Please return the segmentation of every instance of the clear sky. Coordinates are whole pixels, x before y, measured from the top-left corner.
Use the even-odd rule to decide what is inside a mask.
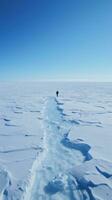
[[[112,81],[112,0],[0,0],[0,80],[85,80],[108,81]]]

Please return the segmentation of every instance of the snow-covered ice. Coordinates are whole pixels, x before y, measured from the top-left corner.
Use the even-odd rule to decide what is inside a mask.
[[[50,82],[47,83],[37,82],[28,83],[28,82],[15,83],[1,83],[0,86],[0,199],[3,200],[82,200],[112,200],[112,92],[112,83],[94,83]],[[57,89],[60,91],[59,98],[55,98],[55,92]]]

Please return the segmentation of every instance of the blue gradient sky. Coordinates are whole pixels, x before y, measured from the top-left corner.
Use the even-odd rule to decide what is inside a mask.
[[[112,0],[0,0],[0,80],[73,80],[85,80],[108,81],[112,81]]]

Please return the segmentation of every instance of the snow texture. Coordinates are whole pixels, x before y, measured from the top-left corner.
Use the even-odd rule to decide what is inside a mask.
[[[72,200],[112,200],[112,115],[112,96],[111,94],[112,84],[96,83],[41,83],[18,83],[16,84],[2,83],[0,87],[0,92],[1,96],[0,103],[0,199],[3,200]],[[55,98],[55,91],[60,88],[59,98]]]

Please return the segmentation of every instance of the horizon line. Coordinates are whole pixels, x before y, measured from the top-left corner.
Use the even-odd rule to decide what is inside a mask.
[[[28,79],[30,80],[26,79],[28,80],[21,80],[17,79],[19,80],[0,80],[0,82],[5,82],[3,83],[8,82],[8,83],[11,82],[80,82],[84,83],[82,82],[96,83],[112,83],[112,81],[110,80],[80,80],[82,79],[77,80],[71,79],[73,80],[65,79],[62,80],[58,79],[55,80],[51,79],[53,80],[48,79],[34,80]]]

